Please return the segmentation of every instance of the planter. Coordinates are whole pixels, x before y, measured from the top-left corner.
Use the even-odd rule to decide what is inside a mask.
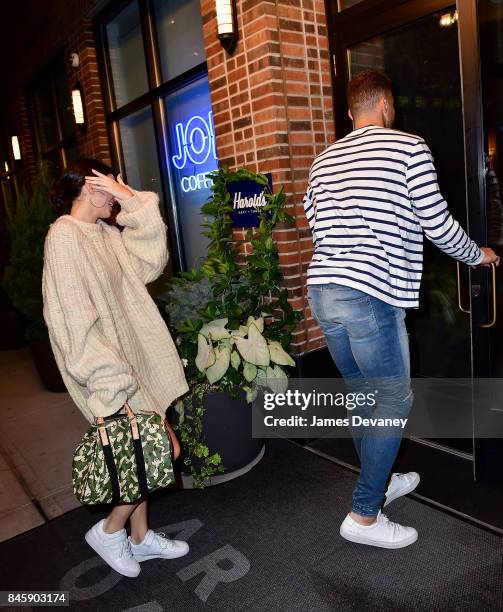
[[[31,354],[40,378],[43,384],[48,391],[55,392],[65,392],[67,391],[56,363],[49,340],[35,340],[30,343],[30,348]]]
[[[238,399],[233,400],[228,393],[220,392],[208,393],[203,398],[203,405],[205,409],[203,421],[205,440],[211,454],[216,452],[220,454],[225,471],[212,477],[209,485],[219,484],[241,476],[253,468],[261,459],[264,453],[264,439],[252,438],[252,407],[247,404],[244,391],[240,390]],[[183,488],[192,488],[192,477],[182,474]]]

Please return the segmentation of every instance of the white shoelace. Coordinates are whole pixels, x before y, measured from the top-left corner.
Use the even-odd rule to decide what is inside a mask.
[[[381,519],[386,525],[391,527],[393,531],[394,535],[395,534],[400,530],[401,526],[397,523],[390,520],[388,516],[382,513],[381,514]]]
[[[173,541],[166,537],[166,535],[162,532],[154,532],[156,540],[159,545],[162,549],[173,549],[175,546]]]
[[[114,555],[118,558],[126,557],[126,559],[132,558],[133,556],[129,540],[126,537],[126,539],[111,543],[110,546]]]

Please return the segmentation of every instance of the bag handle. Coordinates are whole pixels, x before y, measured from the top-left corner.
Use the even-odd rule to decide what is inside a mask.
[[[127,402],[126,402],[124,406],[125,410],[130,422],[133,438],[134,439],[139,439],[140,436],[139,433],[138,425],[135,413],[132,410]]]
[[[136,419],[136,415],[135,414],[130,407],[127,401],[124,405],[125,412],[130,419]]]
[[[98,430],[101,440],[103,446],[106,446],[110,444],[106,427],[103,417],[96,417],[96,423],[98,427]]]
[[[138,425],[135,413],[132,410],[127,402],[124,405],[125,412],[129,419],[133,436],[133,439],[139,439],[139,432]],[[104,446],[109,445],[109,440],[105,422],[103,417],[96,417],[95,421],[99,432],[102,443]]]

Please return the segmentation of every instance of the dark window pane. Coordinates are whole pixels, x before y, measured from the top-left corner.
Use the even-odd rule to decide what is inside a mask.
[[[145,93],[148,88],[145,60],[145,54],[140,23],[140,16],[137,2],[133,2],[128,5],[112,20],[106,25],[106,30],[115,96],[117,108]]]
[[[161,195],[161,188],[159,167],[151,107],[147,107],[119,121],[123,155],[125,163],[128,183],[135,189],[154,191]]]
[[[57,110],[60,122],[63,138],[70,136],[74,133],[74,126],[73,111],[69,88],[68,80],[65,68],[63,62],[59,62],[56,66],[54,73],[54,81],[56,97]]]
[[[44,156],[44,159],[48,165],[48,169],[49,175],[56,177],[60,176],[62,170],[60,162],[58,151],[54,151]]]
[[[72,139],[66,144],[64,149],[65,153],[66,162],[67,164],[79,157],[79,152],[76,140]]]
[[[173,0],[169,2],[162,0],[155,0],[155,14],[162,71],[162,76],[164,81],[170,80],[204,61],[205,57],[200,6],[199,0]]]
[[[12,177],[4,177],[0,182],[3,200],[6,207],[12,209],[14,205],[15,199],[15,187],[13,182]]]
[[[56,143],[57,136],[50,79],[46,78],[34,88],[32,97],[33,103],[34,113],[42,148],[46,148]]]

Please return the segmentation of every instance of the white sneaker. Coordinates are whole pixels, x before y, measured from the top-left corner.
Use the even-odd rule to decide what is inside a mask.
[[[411,492],[416,488],[420,481],[420,477],[418,473],[414,472],[404,473],[392,473],[388,488],[385,494],[386,499],[384,505],[384,507],[399,497],[407,494]]]
[[[156,558],[169,559],[173,559],[181,557],[185,555],[189,552],[189,545],[184,541],[167,539],[164,533],[157,533],[149,529],[143,541],[139,544],[134,544],[129,536],[132,553],[137,561],[140,562]]]
[[[349,541],[383,548],[394,549],[405,547],[415,542],[418,537],[418,533],[414,528],[400,525],[389,520],[387,516],[383,514],[379,511],[375,522],[369,526],[362,525],[353,520],[348,513],[340,528],[340,535]]]
[[[139,564],[132,554],[126,530],[122,529],[111,534],[104,532],[103,526],[105,518],[92,527],[85,535],[86,541],[97,554],[102,557],[107,564],[120,574],[130,577],[135,577],[139,575],[141,569]]]

